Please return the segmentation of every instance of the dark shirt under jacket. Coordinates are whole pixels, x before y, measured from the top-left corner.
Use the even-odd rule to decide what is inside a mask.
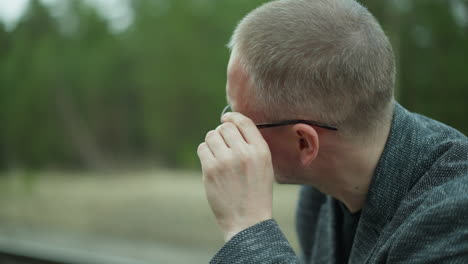
[[[468,141],[467,137],[450,127],[421,115],[411,113],[395,102],[393,121],[389,137],[374,174],[365,205],[359,214],[346,217],[343,207],[333,198],[323,194],[309,186],[302,186],[297,209],[296,224],[301,250],[300,255],[296,256],[274,219],[259,223],[235,235],[212,259],[211,263],[290,263],[339,264],[347,261],[352,264],[375,263],[444,263],[464,264],[468,263]]]

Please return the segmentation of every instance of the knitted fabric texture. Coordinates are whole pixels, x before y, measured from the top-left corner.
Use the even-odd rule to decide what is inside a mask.
[[[450,127],[421,115],[411,113],[395,102],[394,112],[391,130],[383,153],[377,165],[355,234],[348,263],[354,264],[373,263],[444,263],[464,264],[468,263],[468,140],[466,136]],[[295,254],[274,219],[259,223],[239,233],[226,243],[209,263],[218,263],[339,263],[343,249],[337,248],[338,240],[342,236],[336,233],[337,216],[336,212],[337,200],[319,192],[311,186],[302,186],[298,203],[296,217],[296,224],[301,250],[299,257]]]

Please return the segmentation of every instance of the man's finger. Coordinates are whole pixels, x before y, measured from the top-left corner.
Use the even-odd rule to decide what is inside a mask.
[[[213,154],[205,141],[198,146],[197,153],[200,159],[201,166],[203,171],[203,178],[205,181],[207,175],[211,175],[213,169],[216,162],[215,158]]]
[[[214,160],[214,156],[210,149],[205,141],[198,146],[197,153],[199,157],[202,164],[207,162],[211,162]]]
[[[223,138],[226,143],[229,147],[234,149],[238,148],[243,145],[241,144],[246,144],[244,137],[243,137],[238,129],[233,123],[227,122],[217,127],[216,131],[217,130]]]
[[[264,139],[256,126],[251,119],[239,113],[235,112],[225,114],[222,118],[222,122],[230,122],[236,125],[239,130],[247,142],[247,143],[255,145],[262,144],[264,143]]]
[[[215,158],[217,158],[221,157],[227,153],[225,152],[229,151],[229,149],[221,135],[220,135],[218,131],[214,130],[208,132],[206,136],[205,141],[213,154]]]

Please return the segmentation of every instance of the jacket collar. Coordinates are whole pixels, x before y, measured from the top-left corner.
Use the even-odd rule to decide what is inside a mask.
[[[401,201],[415,183],[420,177],[420,175],[415,175],[414,164],[421,152],[420,146],[416,144],[418,141],[418,130],[411,113],[410,113],[399,104],[394,101],[394,110],[391,128],[384,150],[380,158],[374,173],[369,189],[365,205],[361,213],[361,220],[358,225],[350,258],[350,263],[364,263],[370,256],[384,227],[389,223],[398,208]]]

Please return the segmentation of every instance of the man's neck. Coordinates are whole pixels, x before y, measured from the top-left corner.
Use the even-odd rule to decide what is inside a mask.
[[[376,168],[384,149],[390,130],[390,124],[385,128],[374,139],[372,143],[364,147],[361,145],[343,143],[338,146],[331,146],[328,148],[321,148],[322,154],[317,160],[318,165],[314,169],[324,176],[319,184],[313,184],[322,192],[334,197],[342,202],[348,209],[352,213],[360,211],[364,206],[372,179]]]

